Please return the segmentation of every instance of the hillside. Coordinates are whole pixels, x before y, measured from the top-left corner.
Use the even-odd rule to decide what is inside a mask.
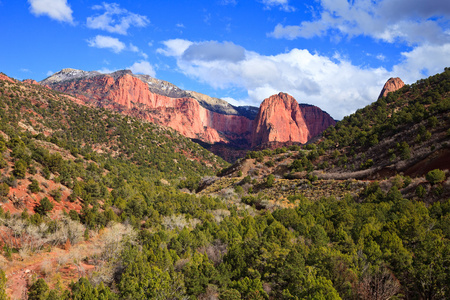
[[[450,99],[450,70],[446,68],[445,72],[420,81],[410,86],[405,86],[399,90],[379,99],[370,105],[345,118],[334,127],[327,130],[324,134],[325,139],[319,144],[319,148],[333,150],[332,154],[324,158],[330,166],[323,168],[328,173],[345,173],[350,170],[361,173],[364,178],[381,178],[385,176],[391,176],[401,172],[409,176],[422,176],[431,170],[437,168],[450,170],[449,152],[450,132],[448,132],[450,123]]]
[[[0,228],[0,296],[5,292],[15,299],[228,299],[446,299],[450,294],[448,283],[450,276],[450,178],[448,168],[441,158],[438,172],[434,170],[435,157],[448,148],[450,69],[392,93],[339,122],[314,144],[289,146],[250,152],[231,166],[175,131],[103,109],[87,106],[85,101],[29,83],[22,83],[0,74],[1,185]],[[395,156],[387,150],[393,147]]]
[[[249,152],[245,159],[221,172],[222,176],[233,177],[240,171],[243,176],[250,175],[259,179],[263,179],[270,174],[290,180],[312,177],[325,180],[381,180],[397,176],[406,176],[410,178],[422,178],[430,171],[435,169],[450,170],[450,70],[446,68],[445,72],[420,81],[410,86],[405,86],[380,98],[375,102],[340,121],[334,126],[328,128],[318,142],[301,147],[295,145],[278,149]],[[447,198],[446,193],[439,198]]]
[[[1,193],[0,210],[0,243],[5,251],[0,258],[7,271],[16,269],[14,251],[22,249],[18,258],[24,258],[41,251],[45,245],[61,246],[79,243],[83,235],[113,222],[124,221],[138,227],[141,222],[160,222],[164,215],[168,217],[187,209],[198,217],[205,208],[202,203],[211,208],[218,204],[212,199],[199,200],[189,194],[201,176],[210,175],[227,164],[221,159],[171,129],[145,122],[102,109],[88,107],[80,100],[31,83],[23,83],[0,74],[0,166],[2,173],[0,180]],[[45,229],[51,219],[58,220],[57,227],[70,232],[65,235],[58,230],[49,232]],[[70,272],[76,278],[84,273]],[[153,210],[153,221],[147,218]],[[59,268],[74,268],[69,264]],[[104,242],[97,241],[100,237],[94,239],[104,247]],[[39,273],[41,262],[35,271]],[[156,213],[155,206],[162,214]],[[99,253],[94,251],[87,256]]]
[[[348,254],[359,249],[358,258],[363,260],[371,274],[384,282],[373,283],[374,277],[365,282],[361,273],[358,287],[353,286],[352,293],[358,293],[360,299],[380,299],[374,296],[376,290],[387,298],[400,292],[407,298],[419,299],[428,298],[445,299],[450,291],[444,287],[444,278],[449,278],[450,271],[448,267],[433,269],[436,262],[447,264],[450,247],[449,238],[450,160],[450,68],[446,71],[381,97],[374,103],[345,118],[324,132],[324,137],[314,144],[303,146],[294,145],[275,149],[249,152],[246,157],[220,172],[217,177],[207,178],[200,183],[199,193],[203,195],[216,195],[227,199],[242,209],[252,205],[251,214],[270,211],[276,219],[302,237],[310,237],[309,243],[313,249],[318,237],[335,251]],[[330,277],[335,287],[350,277],[341,278],[343,272],[349,272],[350,261],[341,261],[343,269],[337,278]],[[320,238],[313,232],[311,226],[322,225]],[[339,291],[341,298],[351,299],[357,295],[346,295]],[[428,256],[423,251],[429,251],[435,258],[428,257],[426,262],[421,260]],[[429,271],[438,273],[425,278],[423,272]],[[419,288],[415,279],[427,283]],[[427,228],[425,224],[432,224],[433,229]],[[339,268],[333,261],[334,268]]]

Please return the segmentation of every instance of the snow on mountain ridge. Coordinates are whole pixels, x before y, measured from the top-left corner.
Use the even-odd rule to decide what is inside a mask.
[[[99,75],[102,73],[95,71],[86,71],[75,69],[69,68],[65,68],[41,81],[41,84],[44,84],[60,82],[71,80],[79,78],[87,78]]]

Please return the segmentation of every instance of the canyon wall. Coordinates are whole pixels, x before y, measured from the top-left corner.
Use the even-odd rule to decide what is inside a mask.
[[[289,95],[282,93],[272,96],[264,101],[261,105],[255,120],[239,114],[237,110],[229,109],[230,113],[220,105],[221,109],[214,111],[214,107],[218,106],[216,102],[208,103],[210,97],[200,96],[193,92],[176,91],[184,97],[167,97],[167,91],[159,93],[155,86],[155,80],[147,81],[145,77],[133,75],[130,71],[120,71],[109,74],[103,74],[71,69],[65,69],[42,81],[41,84],[58,91],[70,94],[89,104],[110,109],[166,126],[171,127],[187,137],[199,140],[210,144],[222,143],[242,149],[248,149],[271,142],[292,142],[305,143],[310,139],[320,133],[335,122],[328,114],[317,107],[309,105],[299,105],[295,99]]]

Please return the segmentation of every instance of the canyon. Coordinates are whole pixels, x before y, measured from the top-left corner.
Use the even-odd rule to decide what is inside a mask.
[[[233,106],[223,100],[198,93],[182,90],[170,83],[144,75],[136,75],[127,69],[108,74],[71,69],[64,69],[38,83],[57,91],[69,94],[81,100],[86,104],[112,110],[172,128],[187,137],[209,144],[221,144],[229,148],[245,150],[263,146],[273,142],[280,143],[306,143],[312,138],[318,135],[329,126],[334,125],[336,121],[327,113],[315,106],[304,104],[300,104],[290,95],[281,92],[264,100],[259,108],[247,106],[241,107]]]

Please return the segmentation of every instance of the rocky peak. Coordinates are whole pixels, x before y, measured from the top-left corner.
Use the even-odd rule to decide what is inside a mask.
[[[65,68],[41,81],[41,85],[50,85],[50,84],[62,82],[80,78],[85,78],[92,77],[98,75],[102,74],[101,73],[96,71],[86,71],[75,69],[69,68]]]
[[[132,75],[144,82],[147,83],[149,90],[153,93],[165,96],[172,98],[179,98],[188,97],[189,93],[181,89],[175,85],[169,82],[162,80],[154,78],[148,75]]]
[[[297,101],[291,96],[285,93],[279,93],[264,100],[260,107],[259,112],[255,120],[252,137],[252,147],[275,142],[280,143],[290,143],[292,142],[305,143],[313,137],[319,134],[329,126],[336,124],[331,116],[317,107],[310,105],[299,105]]]
[[[382,89],[380,94],[378,98],[385,97],[386,97],[388,93],[397,91],[405,85],[403,81],[399,78],[398,77],[394,78],[389,78]]]
[[[114,80],[118,79],[120,77],[127,75],[133,76],[133,74],[131,70],[126,69],[122,70],[119,70],[109,74],[106,74],[114,78]]]

